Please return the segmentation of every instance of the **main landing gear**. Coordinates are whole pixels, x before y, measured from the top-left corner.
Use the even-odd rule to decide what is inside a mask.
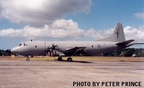
[[[60,55],[58,58],[58,61],[62,61],[62,57]]]
[[[72,62],[72,58],[69,56],[67,59],[68,62]],[[63,61],[62,57],[60,55],[58,58],[58,61]]]
[[[68,56],[67,61],[72,62],[72,58],[70,56],[69,58]]]

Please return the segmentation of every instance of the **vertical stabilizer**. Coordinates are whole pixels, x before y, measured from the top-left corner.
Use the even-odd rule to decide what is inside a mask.
[[[121,42],[125,41],[125,37],[122,24],[121,23],[117,23],[117,24],[112,35],[106,38],[99,40],[100,41],[106,41],[117,42]]]

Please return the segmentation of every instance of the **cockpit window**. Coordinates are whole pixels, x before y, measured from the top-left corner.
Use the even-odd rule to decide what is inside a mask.
[[[24,42],[23,44],[24,46],[28,46],[28,44]]]
[[[19,46],[22,46],[22,44],[19,44]]]
[[[24,41],[24,43],[19,44],[19,46],[28,46],[28,43],[27,45]]]

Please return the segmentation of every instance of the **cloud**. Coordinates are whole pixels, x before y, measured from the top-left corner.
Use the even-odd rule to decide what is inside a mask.
[[[34,39],[45,39],[49,40],[49,39],[70,40],[80,39],[85,40],[82,38],[91,38],[92,40],[96,40],[104,38],[109,36],[113,33],[114,29],[114,28],[103,30],[90,29],[86,30],[79,28],[78,24],[71,19],[69,20],[59,19],[61,20],[57,20],[50,25],[46,25],[42,27],[37,28],[37,27],[26,26],[21,29],[14,29],[10,28],[8,29],[4,29],[0,31],[0,37],[8,37],[17,38]],[[135,27],[127,26],[123,28],[125,33],[126,39],[135,39],[137,43],[138,42],[143,42],[144,40],[144,26],[138,27],[137,28]]]
[[[140,12],[142,13],[135,13],[134,15],[138,17],[139,18],[140,18],[144,19],[144,12]]]
[[[135,28],[137,27],[126,26],[124,29],[125,35],[127,39],[135,39],[136,42],[143,42],[144,40],[144,29],[143,31],[144,27],[144,26],[142,26]]]
[[[36,28],[38,27],[25,26],[24,28],[20,29],[14,29],[10,28],[8,29],[4,29],[0,31],[0,37],[9,37],[18,38],[16,37],[20,38],[33,39],[37,38],[35,39],[42,38],[59,38],[64,39],[65,37],[65,39],[73,37],[72,38],[76,37],[74,38],[78,37],[83,36],[84,32],[83,34],[84,30],[83,30],[79,28],[78,29],[78,24],[72,20],[71,19],[69,20],[59,19],[61,20],[57,20],[52,24],[50,25],[46,25],[42,27]]]
[[[104,38],[109,36],[113,33],[113,29],[102,30],[90,29],[88,30],[86,30],[84,35],[87,37],[90,37],[94,39],[95,40],[103,39]]]
[[[55,0],[57,1],[49,0],[0,0],[0,10],[1,17],[9,20],[14,23],[19,23],[24,22],[30,25],[37,26],[42,26],[46,24],[50,24],[54,22],[57,19],[61,19],[64,15],[68,13],[81,12],[88,12],[91,6],[91,0]]]

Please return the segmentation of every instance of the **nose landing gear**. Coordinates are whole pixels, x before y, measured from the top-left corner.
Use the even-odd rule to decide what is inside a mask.
[[[29,55],[28,57],[27,55],[26,61],[30,61]]]
[[[29,54],[26,58],[26,61],[30,61],[30,58],[28,57],[33,57],[33,56]]]

